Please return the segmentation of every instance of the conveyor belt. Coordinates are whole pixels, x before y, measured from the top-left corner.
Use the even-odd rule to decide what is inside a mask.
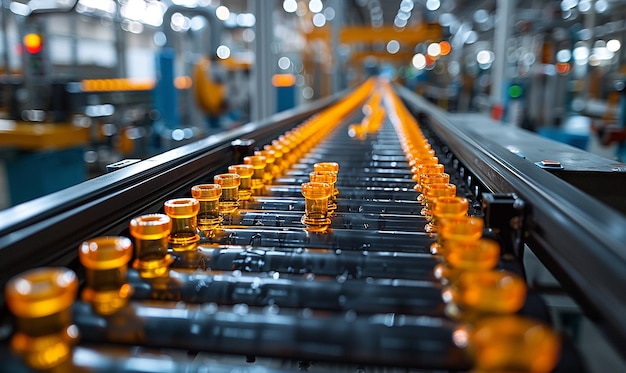
[[[363,120],[361,106],[371,91],[362,87],[350,95],[274,117],[268,122],[244,126],[236,131],[191,144],[48,197],[0,214],[13,217],[1,227],[0,252],[7,278],[34,267],[63,265],[77,272],[84,288],[85,268],[75,259],[80,242],[102,235],[130,236],[127,223],[136,216],[163,212],[163,202],[171,198],[190,197],[190,186],[212,182],[215,176],[288,130],[308,121],[333,118],[337,127],[249,201],[241,201],[238,212],[224,217],[224,225],[211,233],[204,232],[196,250],[185,253],[171,252],[175,260],[167,277],[148,280],[131,268],[128,281],[134,290],[130,304],[109,317],[97,314],[86,301],[77,300],[71,309],[82,338],[70,362],[74,367],[102,371],[197,371],[210,367],[216,371],[291,371],[295,369],[329,371],[375,370],[396,371],[412,368],[428,371],[466,371],[480,362],[463,338],[480,326],[485,315],[459,319],[450,308],[446,282],[435,277],[435,267],[442,263],[442,256],[429,254],[437,236],[426,232],[411,167],[401,144],[393,112],[383,120],[380,128],[362,140],[349,135],[349,127]],[[339,162],[337,207],[325,232],[308,231],[301,220],[306,208],[300,185],[307,181],[315,163],[327,161]],[[481,199],[482,193],[516,191],[494,186],[467,161],[451,151],[430,128],[433,145],[459,195],[469,199],[468,214],[489,220],[498,210]],[[499,259],[496,269],[524,275],[521,258],[512,256],[518,246],[515,233],[490,224],[484,235],[498,240],[507,254]],[[541,297],[529,290],[515,315],[549,325],[551,321]],[[554,372],[579,372],[586,371],[571,343],[565,338],[561,343]],[[29,371],[3,344],[0,357],[16,371]],[[338,109],[351,99],[356,103],[341,116]],[[394,111],[393,101],[385,95],[385,110]],[[6,320],[9,327],[2,339],[7,341],[13,324]],[[138,369],[138,360],[150,368]]]

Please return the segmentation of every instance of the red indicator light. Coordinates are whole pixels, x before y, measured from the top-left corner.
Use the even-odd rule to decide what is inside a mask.
[[[40,35],[32,33],[25,35],[23,39],[24,46],[27,52],[31,54],[35,54],[39,53],[42,49],[42,40]]]

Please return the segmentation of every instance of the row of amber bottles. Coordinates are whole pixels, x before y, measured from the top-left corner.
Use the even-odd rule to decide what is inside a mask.
[[[361,140],[365,140],[367,136],[376,133],[382,125],[386,116],[386,112],[382,104],[382,95],[379,88],[377,86],[363,106],[362,109],[364,116],[360,123],[349,125],[348,132],[349,136]]]
[[[442,260],[434,269],[434,274],[443,284],[442,298],[446,304],[446,314],[461,324],[454,334],[454,343],[468,351],[473,359],[476,372],[501,372],[505,371],[547,373],[553,369],[559,356],[560,342],[555,332],[548,326],[541,322],[517,315],[524,304],[527,292],[525,281],[515,273],[496,269],[500,256],[500,248],[497,242],[483,237],[483,219],[478,217],[468,216],[468,199],[456,195],[456,188],[421,131],[418,124],[391,89],[387,85],[384,98],[415,182],[415,190],[420,193],[418,199],[424,207],[421,212],[428,222],[424,229],[437,237],[430,250]]]
[[[301,220],[309,232],[326,232],[331,222],[330,218],[337,208],[336,200],[339,192],[336,187],[339,168],[339,164],[335,162],[321,162],[314,164],[313,172],[309,174],[310,182],[301,184],[302,194],[305,198],[305,213]],[[349,136],[364,140],[368,134],[374,134],[379,130],[386,117],[386,112],[382,104],[382,96],[378,84],[374,83],[372,87],[368,98],[362,107],[364,117],[360,123],[350,125],[348,130]]]
[[[244,160],[244,164],[229,166],[227,174],[214,175],[214,183],[193,186],[191,192],[192,198],[179,198],[166,201],[164,205],[165,214],[147,214],[130,220],[130,233],[134,240],[124,237],[98,237],[84,242],[79,249],[79,260],[85,268],[86,282],[81,298],[91,304],[95,312],[104,315],[113,314],[126,305],[132,293],[127,276],[127,268],[134,254],[132,266],[144,279],[168,277],[170,266],[174,260],[168,249],[177,254],[195,251],[201,233],[209,233],[217,229],[226,217],[237,209],[240,201],[246,201],[253,195],[262,193],[263,187],[289,167],[339,123],[341,119],[367,98],[373,86],[371,79],[358,88],[350,95],[299,126],[285,133]],[[79,332],[72,319],[71,307],[76,298],[78,290],[78,279],[72,270],[62,267],[43,267],[27,271],[11,279],[5,287],[7,306],[16,318],[15,332],[11,341],[12,351],[21,357],[28,366],[38,370],[66,371],[70,370],[72,346],[78,341]],[[337,168],[330,177],[328,197],[324,203],[326,208],[332,205]],[[321,165],[311,182],[320,182],[319,178],[328,178],[326,165]]]

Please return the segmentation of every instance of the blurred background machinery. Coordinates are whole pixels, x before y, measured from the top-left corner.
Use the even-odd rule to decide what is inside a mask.
[[[251,0],[107,0],[101,1],[79,0],[3,0],[0,52],[2,127],[3,165],[22,163],[17,167],[5,166],[6,181],[2,183],[7,195],[1,205],[8,206],[106,172],[106,165],[125,158],[142,158],[211,134],[217,133],[350,87],[373,74],[385,74],[448,111],[479,112],[506,124],[525,128],[550,138],[618,160],[624,157],[622,38],[624,3],[618,0],[555,0],[530,3],[518,1],[310,0],[276,0],[262,6]],[[48,161],[48,169],[66,168],[68,176],[57,178],[58,186],[49,185],[38,190],[20,184],[19,170]],[[64,144],[55,144],[51,136],[63,137]]]

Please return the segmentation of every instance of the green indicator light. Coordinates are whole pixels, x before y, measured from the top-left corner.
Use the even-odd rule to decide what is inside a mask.
[[[522,87],[519,85],[513,85],[509,87],[508,92],[509,96],[512,98],[518,98],[522,95],[523,91]]]

